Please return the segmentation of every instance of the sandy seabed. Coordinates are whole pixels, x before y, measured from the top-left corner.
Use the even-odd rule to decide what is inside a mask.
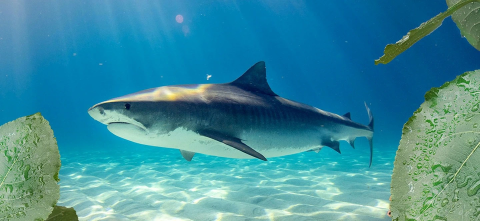
[[[57,205],[74,207],[81,220],[168,220],[225,221],[266,220],[284,221],[355,220],[375,221],[380,220],[392,220],[386,215],[389,203],[391,173],[393,168],[394,151],[384,152],[375,151],[373,167],[368,169],[368,153],[364,151],[348,149],[342,146],[342,156],[330,150],[323,150],[319,153],[309,152],[290,156],[273,158],[266,162],[258,160],[243,160],[215,157],[196,154],[191,162],[185,161],[177,150],[150,147],[136,151],[116,151],[106,150],[75,152],[61,152],[62,166],[60,174],[61,197]]]

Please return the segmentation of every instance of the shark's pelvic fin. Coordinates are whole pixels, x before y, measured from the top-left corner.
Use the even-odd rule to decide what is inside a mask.
[[[180,150],[181,154],[185,160],[189,161],[189,163],[192,159],[195,153],[196,152],[192,152],[184,150]]]
[[[273,96],[279,96],[273,92],[267,82],[266,77],[266,69],[264,61],[260,61],[254,65],[249,69],[241,76],[234,81],[229,84],[233,85],[242,88],[242,89],[254,92],[261,93]]]
[[[340,145],[339,141],[324,140],[321,144],[324,146],[327,146],[331,148],[336,151],[336,152],[341,153],[340,149]]]
[[[350,112],[348,112],[342,116],[345,117],[351,120],[351,116]]]
[[[212,139],[223,143],[243,152],[249,155],[267,162],[267,159],[261,154],[245,144],[238,138],[223,134],[219,132],[213,131],[200,131],[199,134],[201,135]]]

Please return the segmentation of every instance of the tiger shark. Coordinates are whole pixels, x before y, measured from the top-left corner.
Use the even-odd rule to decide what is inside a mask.
[[[365,137],[369,140],[370,150],[370,167],[372,163],[373,116],[365,102],[370,122],[367,126],[351,121],[350,113],[339,115],[281,97],[274,93],[267,82],[265,62],[261,61],[254,65],[235,81],[221,84],[197,84],[166,86],[149,89],[119,97],[96,104],[88,110],[89,116],[106,125],[109,131],[115,135],[130,141],[146,145],[179,149],[184,159],[191,161],[195,153],[232,158],[257,158],[265,161],[269,158],[293,154],[311,150],[318,152],[323,147],[327,146],[340,153],[339,141],[344,140],[354,147],[354,140],[358,137]]]

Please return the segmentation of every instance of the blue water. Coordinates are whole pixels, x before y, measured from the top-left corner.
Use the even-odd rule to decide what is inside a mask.
[[[43,1],[0,1],[0,124],[28,115],[39,112],[49,121],[55,133],[65,167],[74,166],[76,157],[101,150],[106,155],[115,153],[119,160],[135,153],[148,160],[156,160],[161,164],[163,159],[148,159],[152,150],[163,156],[171,156],[171,169],[196,168],[196,164],[184,164],[177,151],[134,144],[110,134],[103,125],[90,118],[86,110],[98,102],[148,88],[174,84],[207,83],[222,83],[234,80],[258,60],[266,61],[268,81],[273,91],[281,96],[339,114],[351,112],[353,120],[365,124],[369,121],[362,102],[368,103],[375,117],[375,155],[371,171],[379,170],[394,159],[394,153],[400,140],[402,126],[423,101],[423,95],[432,87],[437,87],[463,73],[480,68],[480,52],[471,47],[450,18],[446,19],[441,27],[387,65],[374,66],[374,60],[381,56],[386,44],[396,42],[411,29],[446,9],[445,2],[415,1],[277,1],[271,0],[245,1],[74,1],[47,0]],[[351,151],[351,158],[339,155],[329,155],[330,163],[338,161],[334,169],[346,173],[359,170],[348,163],[360,154],[367,155],[367,142],[360,138],[356,153],[344,142],[340,149]],[[310,152],[286,157],[290,163],[301,162]],[[211,167],[223,167],[222,158],[203,156],[197,160],[208,159],[218,163]],[[101,163],[100,158],[82,159],[82,166]],[[268,167],[270,172],[287,163],[280,160]],[[368,157],[355,166],[368,171]],[[379,197],[388,202],[388,183]],[[61,170],[61,176],[68,178],[74,171]],[[229,163],[245,165],[241,160],[224,159]],[[253,167],[260,164],[256,161],[245,161]],[[183,23],[176,22],[177,14],[183,17]],[[322,160],[320,154],[313,159]],[[332,172],[333,166],[325,169]],[[141,166],[142,162],[132,164]],[[390,171],[392,165],[386,165]]]

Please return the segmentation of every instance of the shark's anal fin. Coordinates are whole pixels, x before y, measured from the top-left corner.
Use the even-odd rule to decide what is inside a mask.
[[[180,150],[181,154],[185,160],[189,161],[189,163],[192,159],[195,153],[196,152],[192,152],[184,150]]]
[[[352,139],[347,140],[350,145],[351,145],[354,150],[355,148],[355,144],[354,146],[355,138],[350,138]]]
[[[199,131],[198,133],[201,135],[212,139],[223,143],[232,147],[249,155],[267,162],[267,159],[261,154],[245,144],[238,138],[229,136],[215,131]]]

